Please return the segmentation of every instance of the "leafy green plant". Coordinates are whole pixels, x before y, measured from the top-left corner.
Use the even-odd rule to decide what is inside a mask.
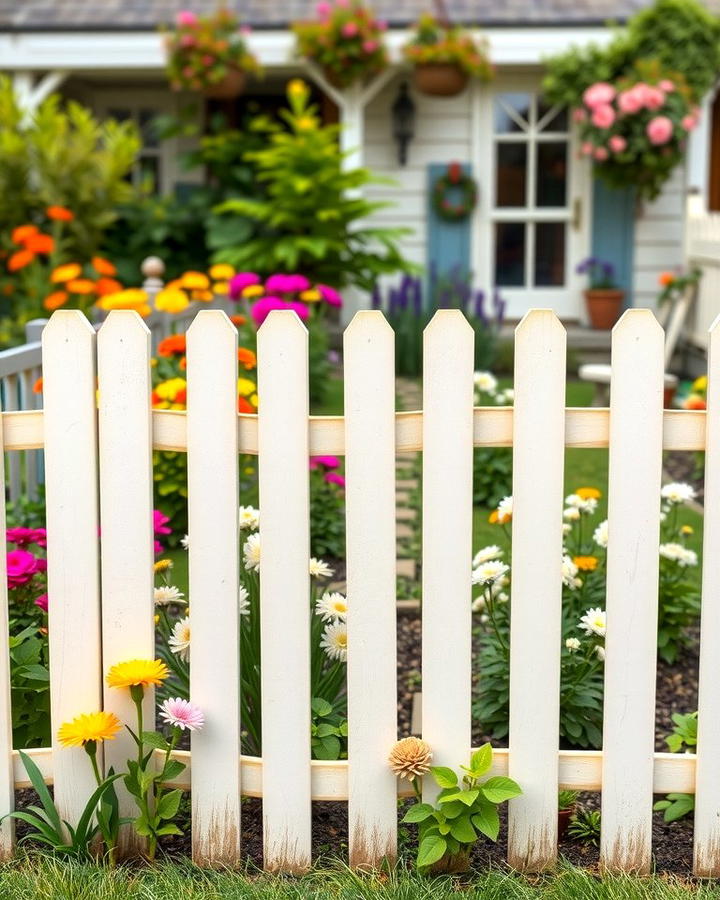
[[[671,734],[666,737],[666,744],[672,753],[693,751],[697,745],[697,712],[685,714],[676,713],[671,716],[674,726]],[[664,813],[663,817],[665,822],[675,821],[695,810],[695,798],[693,794],[675,793],[668,793],[665,799],[655,802],[653,809]]]
[[[343,476],[319,462],[313,467],[311,458],[310,485],[310,517],[311,553],[317,557],[336,559],[345,559],[345,504]],[[320,457],[321,460],[335,460],[335,457]]]
[[[345,716],[335,711],[331,703],[318,697],[312,699],[311,741],[312,755],[314,759],[328,760],[347,759],[347,750],[348,722]]]
[[[597,810],[581,810],[572,816],[568,828],[568,834],[576,840],[596,847],[599,845],[601,828],[601,813]]]
[[[259,226],[259,233],[234,247],[221,249],[215,254],[214,261],[231,263],[238,270],[246,269],[262,272],[301,272],[312,281],[340,288],[350,283],[371,291],[379,276],[410,268],[399,252],[396,241],[405,230],[363,227],[361,221],[386,204],[368,201],[358,194],[358,189],[376,180],[367,169],[344,170],[342,154],[338,146],[338,126],[321,124],[316,107],[310,104],[310,92],[304,82],[295,79],[288,87],[289,109],[280,112],[281,123],[269,122],[264,116],[250,125],[266,140],[263,149],[246,153],[245,158],[254,165],[257,181],[267,190],[264,199],[230,199],[219,205],[216,212],[251,220]]]
[[[470,767],[460,766],[465,773],[460,780],[452,769],[440,766],[430,767],[430,773],[440,789],[436,804],[418,802],[409,809],[402,822],[419,824],[419,844],[416,864],[421,871],[426,871],[444,859],[450,869],[454,857],[468,855],[471,848],[482,833],[496,842],[500,826],[498,806],[523,792],[516,782],[505,776],[482,777],[490,771],[492,763],[492,746],[486,743],[471,756]],[[421,792],[415,777],[412,782],[419,800]]]
[[[561,790],[558,794],[558,808],[560,811],[572,809],[577,802],[579,792],[574,790]]]
[[[415,65],[455,65],[469,75],[488,82],[495,73],[489,59],[486,41],[477,39],[464,28],[442,21],[428,13],[421,16],[415,27],[412,39],[403,47],[403,54],[408,61]]]
[[[13,746],[25,748],[46,746],[50,745],[50,705],[47,637],[39,634],[36,627],[28,626],[17,633],[11,633],[9,638],[13,732]]]
[[[153,454],[153,474],[155,501],[161,507],[170,520],[173,532],[168,538],[169,547],[176,546],[188,529],[187,510],[187,454],[177,452],[155,450]]]

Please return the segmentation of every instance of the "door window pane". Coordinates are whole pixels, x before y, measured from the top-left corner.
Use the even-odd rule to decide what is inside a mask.
[[[542,131],[560,132],[564,132],[568,130],[568,113],[567,108],[559,107],[548,104],[542,97],[538,101],[538,124]]]
[[[523,125],[528,123],[530,115],[531,103],[531,95],[524,93],[500,94],[495,101],[495,133],[508,133],[525,131]]]
[[[535,286],[562,286],[565,282],[565,258],[566,224],[561,222],[544,222],[535,224],[535,243],[534,282]]]
[[[525,223],[519,222],[498,222],[495,227],[495,285],[500,286],[523,286],[525,282],[525,253],[526,231]]]
[[[536,204],[539,207],[564,207],[566,203],[567,157],[567,143],[563,141],[541,142],[537,144]]]
[[[526,203],[527,163],[527,143],[497,143],[496,198],[496,206],[501,207],[524,207]]]

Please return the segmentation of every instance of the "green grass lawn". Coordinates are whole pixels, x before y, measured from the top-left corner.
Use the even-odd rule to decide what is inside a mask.
[[[285,900],[409,900],[444,900],[458,897],[467,900],[617,900],[676,900],[720,898],[720,888],[712,884],[695,885],[673,878],[597,877],[586,870],[561,866],[555,874],[527,879],[504,871],[477,872],[464,879],[446,877],[427,879],[402,871],[380,876],[359,876],[339,865],[326,869],[318,869],[300,879],[272,877],[259,874],[204,871],[187,864],[162,863],[151,868],[109,870],[90,864],[83,865],[40,856],[32,856],[0,866],[0,894],[3,900]]]

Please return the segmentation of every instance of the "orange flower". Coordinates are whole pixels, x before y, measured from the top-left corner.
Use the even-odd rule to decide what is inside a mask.
[[[72,221],[75,217],[72,211],[62,206],[56,205],[52,205],[46,209],[46,214],[50,219],[58,221]]]
[[[116,267],[109,261],[101,257],[94,256],[91,261],[93,267],[100,275],[107,276],[114,276],[118,273]]]
[[[683,409],[694,410],[703,410],[707,408],[707,406],[705,398],[698,394],[690,394],[685,400],[683,404]]]
[[[27,238],[25,242],[25,248],[33,252],[47,254],[52,253],[55,247],[55,242],[52,236],[40,233],[35,233]]]
[[[41,394],[43,391],[43,378],[39,377],[35,382],[33,386],[33,393],[37,394]]]
[[[67,292],[62,290],[53,292],[46,296],[43,302],[44,308],[50,311],[54,310],[64,305],[67,301],[69,297]]]
[[[179,365],[180,370],[185,371],[187,368],[187,361],[185,356],[183,356],[180,360],[178,365]]]
[[[660,274],[658,281],[660,285],[664,287],[668,287],[675,281],[675,277],[674,273],[670,272],[664,272]]]
[[[66,287],[69,292],[84,295],[95,293],[95,283],[91,280],[87,278],[73,278],[66,283]]]
[[[238,361],[243,365],[246,370],[250,370],[256,367],[256,356],[254,352],[246,348],[242,347],[238,349]]]
[[[12,272],[16,271],[30,264],[35,258],[35,254],[29,250],[20,250],[11,255],[7,265],[8,270]]]
[[[175,355],[183,356],[186,351],[186,340],[185,335],[180,334],[176,335],[171,335],[163,339],[158,346],[157,351],[160,356],[167,357]]]
[[[212,290],[194,290],[192,292],[191,299],[195,301],[206,302],[211,302],[214,297]]]
[[[238,412],[246,414],[253,414],[257,411],[254,408],[246,398],[242,396],[238,396]]]
[[[241,314],[235,314],[230,316],[230,320],[234,325],[239,327],[245,325],[247,320],[245,316]]]
[[[68,264],[57,266],[52,272],[50,277],[51,283],[60,283],[69,281],[78,278],[82,271],[82,269],[80,265],[76,263],[68,263]]]
[[[95,283],[95,288],[96,292],[99,296],[103,296],[121,291],[123,288],[120,282],[113,278],[105,277],[100,277]]]
[[[38,229],[35,225],[29,224],[16,227],[11,234],[11,239],[13,243],[22,244],[31,236],[38,232]]]

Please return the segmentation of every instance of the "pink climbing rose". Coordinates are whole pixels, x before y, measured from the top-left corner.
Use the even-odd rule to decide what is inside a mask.
[[[673,123],[671,119],[666,116],[657,116],[650,120],[646,128],[646,133],[652,145],[659,146],[665,144],[669,141],[673,133]]]
[[[599,105],[611,103],[616,95],[616,91],[614,87],[608,83],[604,82],[597,82],[586,89],[583,95],[583,101],[588,108],[593,109]]]

